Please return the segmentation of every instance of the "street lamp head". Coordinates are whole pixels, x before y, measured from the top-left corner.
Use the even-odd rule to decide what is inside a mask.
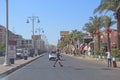
[[[28,18],[26,23],[30,23],[29,22]]]

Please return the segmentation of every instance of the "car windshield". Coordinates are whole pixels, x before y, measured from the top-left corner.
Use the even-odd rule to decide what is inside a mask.
[[[23,53],[23,50],[16,50],[17,53]]]

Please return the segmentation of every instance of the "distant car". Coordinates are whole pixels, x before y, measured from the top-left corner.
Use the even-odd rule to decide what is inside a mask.
[[[49,53],[49,61],[55,61],[56,59],[56,52],[55,51],[51,51],[53,52]]]
[[[24,55],[23,53],[23,49],[17,49],[16,52],[16,56],[17,58],[21,58],[22,59]]]

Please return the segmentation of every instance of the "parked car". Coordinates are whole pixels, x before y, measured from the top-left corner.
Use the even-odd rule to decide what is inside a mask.
[[[22,59],[24,56],[23,49],[16,49],[16,57]]]
[[[55,61],[56,59],[56,52],[55,51],[51,51],[53,52],[49,53],[49,61]]]
[[[29,48],[29,55],[30,57],[34,57],[35,51],[32,47],[30,50]]]
[[[6,54],[4,52],[0,51],[0,56],[4,56]]]

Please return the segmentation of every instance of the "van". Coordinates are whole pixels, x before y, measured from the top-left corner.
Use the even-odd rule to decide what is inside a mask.
[[[24,49],[16,49],[16,57],[22,59],[24,55],[23,50]]]

